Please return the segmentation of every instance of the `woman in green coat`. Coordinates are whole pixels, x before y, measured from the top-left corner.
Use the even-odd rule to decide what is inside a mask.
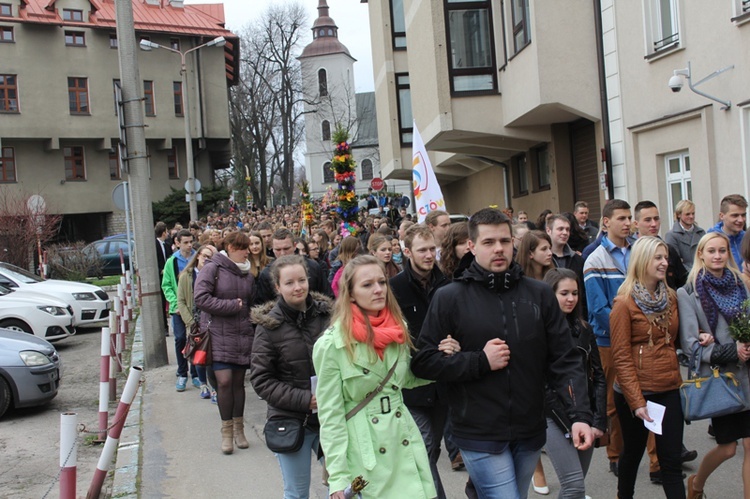
[[[390,289],[382,264],[373,256],[359,256],[350,261],[343,271],[339,287],[340,291],[331,326],[314,345],[313,359],[318,379],[316,395],[319,413],[321,443],[324,451],[331,498],[343,499],[345,489],[360,475],[369,483],[362,492],[362,498],[406,497],[413,499],[432,499],[436,496],[425,446],[419,431],[402,399],[402,390],[430,383],[414,376],[409,367],[411,342],[398,305]],[[347,414],[376,389],[395,364],[395,370],[382,389],[368,404],[347,420]]]

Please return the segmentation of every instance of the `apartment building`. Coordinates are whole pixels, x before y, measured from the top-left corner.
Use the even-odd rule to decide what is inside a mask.
[[[663,221],[668,221],[676,203],[685,197],[696,203],[696,220],[699,225],[707,227],[716,223],[721,197],[733,193],[750,195],[750,72],[748,48],[750,44],[750,0],[719,0],[711,2],[697,2],[682,0],[643,0],[636,2],[616,2],[602,1],[603,32],[615,195],[634,201],[648,199],[659,205]],[[663,223],[663,233],[671,228],[672,223]]]
[[[122,216],[113,206],[112,189],[127,177],[116,153],[120,135],[115,88],[120,77],[114,0],[0,0],[0,145],[2,152],[0,186],[43,196],[49,212],[63,215],[63,231],[66,238],[92,240],[117,230],[117,222]],[[212,184],[214,170],[228,166],[231,152],[227,89],[238,81],[239,39],[224,27],[223,5],[184,5],[181,0],[133,0],[136,37],[183,52],[222,35],[228,41],[224,47],[207,47],[187,55],[187,87],[183,89],[179,54],[164,49],[138,53],[140,75],[143,81],[143,96],[152,198],[156,202],[170,193],[172,188],[181,189],[187,179],[186,169],[184,117],[189,114],[196,176],[204,185]],[[185,96],[189,96],[189,113],[185,108]]]
[[[606,166],[599,151],[605,148],[597,29],[598,13],[592,0],[556,2],[536,0],[453,0],[441,2],[426,0],[368,1],[371,31],[381,162],[385,178],[411,178],[412,124],[414,119],[427,147],[449,211],[471,213],[489,205],[510,206],[528,211],[533,218],[544,209],[570,211],[577,200],[588,201],[592,216],[597,218],[607,187]]]

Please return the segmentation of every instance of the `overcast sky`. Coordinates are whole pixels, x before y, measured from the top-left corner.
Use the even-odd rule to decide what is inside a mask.
[[[339,29],[339,39],[349,50],[351,54],[357,61],[354,65],[355,77],[355,86],[357,92],[374,90],[368,14],[368,5],[356,0],[327,0],[330,15],[336,23]],[[302,4],[308,12],[308,28],[305,32],[309,42],[312,40],[311,26],[318,14],[317,8],[319,0],[218,0],[223,3],[227,29],[236,31],[253,21],[264,12],[269,5],[296,2]],[[186,3],[217,3],[211,0],[186,0]]]

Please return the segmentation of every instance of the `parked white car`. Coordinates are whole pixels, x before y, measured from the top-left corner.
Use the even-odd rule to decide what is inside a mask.
[[[33,296],[29,294],[16,293],[0,285],[0,328],[10,329],[15,331],[27,333],[48,341],[55,341],[63,339],[74,334],[72,308],[62,301],[43,295]]]
[[[0,262],[0,285],[13,290],[38,293],[62,301],[71,307],[73,311],[73,326],[78,327],[90,327],[105,326],[108,320],[110,300],[106,292],[99,287],[84,283],[51,279],[45,280],[25,270],[10,264]]]

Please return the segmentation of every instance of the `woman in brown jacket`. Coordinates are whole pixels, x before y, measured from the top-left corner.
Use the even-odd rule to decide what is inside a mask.
[[[614,398],[623,436],[624,449],[619,461],[618,494],[619,499],[628,499],[633,497],[637,471],[645,449],[649,431],[644,425],[644,421],[652,422],[647,404],[651,402],[665,407],[661,435],[655,434],[657,454],[661,469],[666,498],[685,499],[685,490],[681,473],[681,454],[684,425],[679,393],[679,388],[682,382],[675,347],[679,331],[676,294],[665,284],[668,264],[668,249],[666,244],[658,238],[647,236],[639,238],[633,246],[626,278],[619,289],[610,317],[612,352],[616,374]]]

